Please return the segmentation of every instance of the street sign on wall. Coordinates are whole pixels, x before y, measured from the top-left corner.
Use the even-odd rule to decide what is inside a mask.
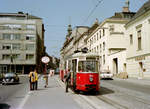
[[[46,64],[47,63],[50,61],[49,57],[45,56],[43,57],[42,57],[41,61]]]

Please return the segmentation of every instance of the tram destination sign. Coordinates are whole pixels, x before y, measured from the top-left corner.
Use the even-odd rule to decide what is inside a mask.
[[[50,61],[49,57],[45,56],[41,58],[41,61],[46,64],[47,63]]]

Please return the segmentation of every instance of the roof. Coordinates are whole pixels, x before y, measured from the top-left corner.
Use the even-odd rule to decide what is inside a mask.
[[[30,19],[42,19],[42,18],[28,14],[28,13],[19,12],[17,13],[0,13],[0,17],[24,17]]]
[[[149,0],[145,3],[144,4],[144,5],[139,9],[135,15],[127,24],[128,24],[133,21],[138,17],[142,15],[148,11],[150,10],[150,0]]]
[[[116,14],[108,19],[131,19],[135,14],[135,12],[119,12],[115,13]]]

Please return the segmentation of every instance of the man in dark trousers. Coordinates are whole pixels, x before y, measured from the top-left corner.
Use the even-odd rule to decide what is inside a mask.
[[[68,92],[69,82],[71,77],[71,73],[69,69],[68,72],[66,76],[66,80],[65,78],[66,82],[65,80],[66,84],[66,94]]]

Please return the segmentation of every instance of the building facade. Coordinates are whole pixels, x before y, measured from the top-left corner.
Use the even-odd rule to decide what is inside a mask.
[[[109,71],[114,74],[116,74],[127,71],[126,70],[126,41],[127,41],[125,37],[125,29],[124,25],[133,17],[135,13],[134,12],[130,12],[128,8],[127,7],[123,7],[123,12],[121,12],[115,13],[115,15],[111,17],[106,19],[102,22],[99,25],[87,38],[87,45],[90,52],[94,52],[99,54],[100,62],[100,71]]]
[[[43,53],[44,55],[44,28],[43,23],[41,18],[34,16],[28,14],[28,13],[19,12],[17,13],[0,13],[0,73],[10,72],[21,73],[29,73],[30,67],[36,67],[37,65],[41,66],[39,61],[42,55]]]
[[[73,29],[69,29],[71,27],[68,27],[68,33],[66,36],[66,39],[62,48],[60,52],[60,69],[62,70],[69,69],[68,66],[69,68],[69,63],[68,61],[70,60],[68,60],[74,53],[74,52],[79,50],[80,51],[84,44],[84,38],[82,37],[83,33],[85,33],[88,29],[88,27],[86,26],[77,26],[72,30]]]
[[[133,18],[125,25],[126,29],[126,37],[128,41],[127,52],[127,70],[129,77],[142,78],[150,78],[150,30],[150,0],[149,0],[141,7]]]

